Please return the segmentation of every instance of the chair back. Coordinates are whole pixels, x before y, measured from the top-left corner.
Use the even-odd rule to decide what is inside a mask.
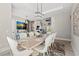
[[[13,54],[13,55],[17,53],[17,47],[16,49],[17,43],[17,41],[12,39],[9,37],[7,37],[8,42]]]
[[[44,51],[47,52],[48,47],[51,45],[52,35],[49,35],[45,40],[45,44]]]
[[[26,50],[20,51],[17,49],[17,41],[9,37],[7,37],[8,42],[10,47],[11,47],[12,52],[14,56],[27,56],[32,55],[30,54],[34,51],[30,50]]]
[[[55,40],[56,34],[57,33],[53,33],[51,34],[52,36],[52,42],[51,40],[52,44],[53,44]]]
[[[48,47],[52,45],[50,44],[53,44],[56,36],[56,33],[54,33],[50,34],[46,39],[45,42],[45,46],[44,51],[47,52]]]

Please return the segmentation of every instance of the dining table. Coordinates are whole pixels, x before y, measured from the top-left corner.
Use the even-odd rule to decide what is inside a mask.
[[[24,40],[19,43],[22,48],[27,49],[31,49],[35,48],[35,47],[40,45],[40,44],[44,43],[46,36],[47,35],[44,35],[41,37],[32,36],[34,37],[28,37]]]

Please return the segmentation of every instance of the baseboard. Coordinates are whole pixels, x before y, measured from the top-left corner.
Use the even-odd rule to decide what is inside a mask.
[[[0,56],[12,55],[10,48],[1,48],[0,51]]]
[[[56,37],[56,40],[61,40],[70,41],[71,43],[71,39],[60,37]]]

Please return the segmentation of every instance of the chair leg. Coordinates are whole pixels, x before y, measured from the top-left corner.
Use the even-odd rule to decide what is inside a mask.
[[[47,53],[47,57],[49,55],[48,51]]]
[[[45,56],[45,53],[43,53],[43,56]]]

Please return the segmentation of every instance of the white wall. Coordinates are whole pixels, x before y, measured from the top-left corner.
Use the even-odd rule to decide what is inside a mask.
[[[53,16],[55,17],[54,21],[55,19],[55,27],[56,25],[55,29],[57,33],[57,36],[70,39],[71,35],[71,31],[69,30],[71,30],[70,25],[70,15],[65,12],[64,13],[62,12]]]
[[[74,35],[73,34],[71,41],[72,41],[71,44],[72,42],[72,47],[74,52],[74,56],[75,55],[79,56],[79,37]]]
[[[74,51],[75,56],[76,55],[79,55],[79,37],[73,34],[73,26],[71,26],[72,29],[70,30],[72,31],[71,34],[72,40],[71,38],[72,43],[71,41],[72,44],[72,47]],[[71,15],[72,16],[73,13],[77,5],[78,4],[74,4],[73,7]],[[71,21],[71,25],[73,25],[72,21],[73,23],[73,17],[71,17]]]
[[[51,17],[52,15],[52,20],[54,20],[55,24],[55,30],[57,33],[58,38],[59,37],[66,38],[68,40],[72,39],[71,38],[71,26],[70,15],[70,11],[64,10],[65,9],[58,11],[54,13],[52,13]],[[53,21],[52,22],[53,24]],[[52,26],[53,26],[53,25],[52,24]]]
[[[53,19],[51,20],[55,20],[55,29],[57,33],[57,36],[70,39],[71,35],[71,30],[70,23],[71,25],[70,18],[70,13],[66,12],[61,12],[56,14],[51,13],[54,15],[51,16]],[[52,17],[54,16],[54,18]]]
[[[51,12],[51,13],[45,15],[46,17],[54,17],[54,20],[55,20],[55,25],[57,25],[55,26],[56,32],[57,32],[57,36],[59,36],[59,37],[67,38],[70,39],[71,38],[71,26],[70,26],[71,22],[70,22],[70,11],[72,4],[61,4],[61,6],[63,6],[63,9],[54,12]],[[23,9],[21,10],[21,8],[20,9],[18,9],[19,7],[17,8],[16,9],[14,7],[13,14],[21,17],[23,17],[27,15],[29,16],[29,12],[28,12],[28,9],[26,9],[27,10],[26,12]],[[46,6],[52,6],[51,8],[53,7],[56,7],[58,4],[52,5],[52,4],[46,4]],[[31,14],[34,14],[34,13],[32,13],[30,14],[30,18],[32,19]],[[30,10],[34,12],[34,10]],[[17,5],[15,5],[17,7]],[[49,7],[47,9],[49,9]],[[59,4],[60,5],[60,4]],[[19,5],[18,5],[19,6]],[[25,5],[24,5],[25,6]],[[28,6],[27,6],[28,7]],[[25,9],[25,8],[24,8]],[[29,8],[30,9],[30,8]],[[45,9],[46,9],[46,8]],[[32,16],[33,16],[33,15]],[[34,20],[34,19],[33,20]]]
[[[11,37],[11,4],[3,3],[1,4],[0,5],[0,53],[3,49],[6,50],[4,49],[9,49],[10,48],[8,44],[7,37],[7,36]]]

